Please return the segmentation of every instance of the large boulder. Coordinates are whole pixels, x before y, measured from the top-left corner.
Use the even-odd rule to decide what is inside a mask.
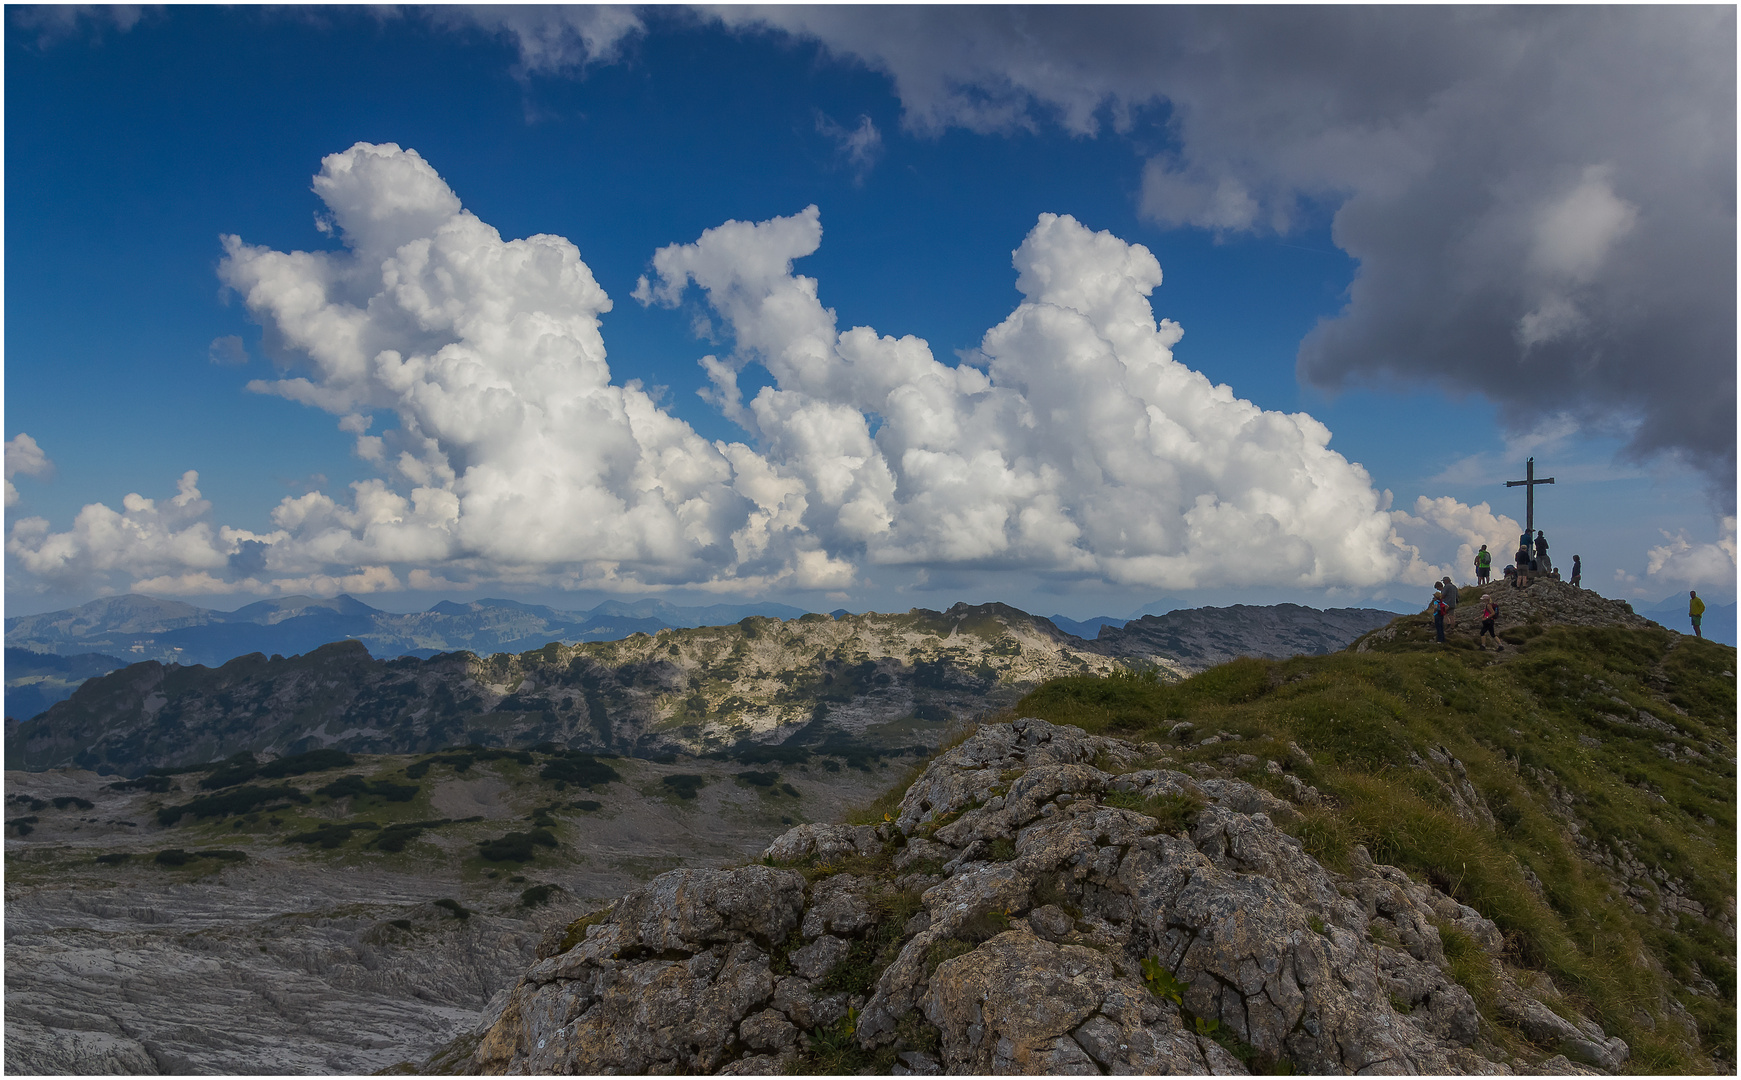
[[[587,921],[582,941],[525,973],[470,1062],[482,1073],[777,1072],[829,1062],[903,1073],[1241,1073],[1280,1065],[1312,1073],[1510,1073],[1514,1067],[1621,1068],[1628,1048],[1588,1019],[1554,1012],[1504,973],[1499,929],[1477,912],[1356,850],[1352,874],[1331,873],[1275,824],[1297,813],[1289,803],[1244,783],[1144,768],[1142,749],[1035,719],[988,726],[932,763],[883,827],[800,826],[773,842],[762,864],[724,871],[672,871]],[[1475,1002],[1450,974],[1439,929],[1454,927],[1490,953],[1504,1018],[1559,1057],[1510,1063],[1485,1039]]]

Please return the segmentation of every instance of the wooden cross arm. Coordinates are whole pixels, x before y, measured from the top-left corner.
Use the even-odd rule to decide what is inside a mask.
[[[1555,482],[1554,478],[1543,478],[1539,479],[1504,482],[1506,487],[1511,487],[1545,483],[1552,484]]]

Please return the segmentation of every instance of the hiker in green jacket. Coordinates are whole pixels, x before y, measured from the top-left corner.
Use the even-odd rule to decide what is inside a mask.
[[[1702,638],[1701,622],[1705,607],[1704,603],[1697,595],[1696,591],[1690,591],[1689,614],[1695,637]]]
[[[1486,545],[1482,544],[1475,556],[1475,567],[1478,585],[1486,585],[1489,581],[1492,557]]]

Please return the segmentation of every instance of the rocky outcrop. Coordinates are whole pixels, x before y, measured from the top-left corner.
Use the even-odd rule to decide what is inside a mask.
[[[848,1068],[911,1073],[1241,1073],[1279,1064],[1314,1073],[1501,1073],[1536,1067],[1612,1071],[1625,1063],[1628,1047],[1585,1018],[1557,1013],[1512,980],[1499,960],[1503,936],[1482,914],[1358,851],[1351,874],[1329,872],[1277,825],[1297,814],[1291,803],[1238,780],[1202,780],[1158,766],[1157,751],[1029,719],[986,727],[935,760],[879,826],[800,826],[774,841],[761,864],[730,870],[676,870],[571,926],[572,947],[540,960],[516,984],[473,1052],[469,1067],[487,1074],[665,1072],[760,1073]],[[1505,1017],[1559,1059],[1514,1061],[1486,1039],[1474,999],[1450,974],[1445,933],[1490,965]]]

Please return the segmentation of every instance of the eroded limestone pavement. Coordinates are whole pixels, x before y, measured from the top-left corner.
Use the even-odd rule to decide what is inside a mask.
[[[487,1013],[469,1062],[447,1061],[482,1073],[780,1073],[819,1048],[847,1045],[898,1073],[1236,1073],[1283,1062],[1310,1073],[1478,1073],[1615,1071],[1629,1049],[1586,1018],[1559,1015],[1513,982],[1498,962],[1500,931],[1476,911],[1358,852],[1353,875],[1328,872],[1274,823],[1295,813],[1288,803],[1246,783],[1140,767],[1145,749],[1030,718],[986,727],[937,759],[907,791],[896,819],[879,826],[797,826],[770,845],[762,866],[669,872],[614,904],[570,949],[542,959]],[[1485,1039],[1473,999],[1450,977],[1438,927],[1455,927],[1489,952],[1507,1020],[1559,1055],[1534,1063],[1509,1058]],[[1201,807],[1177,833],[1166,832],[1167,807]]]

